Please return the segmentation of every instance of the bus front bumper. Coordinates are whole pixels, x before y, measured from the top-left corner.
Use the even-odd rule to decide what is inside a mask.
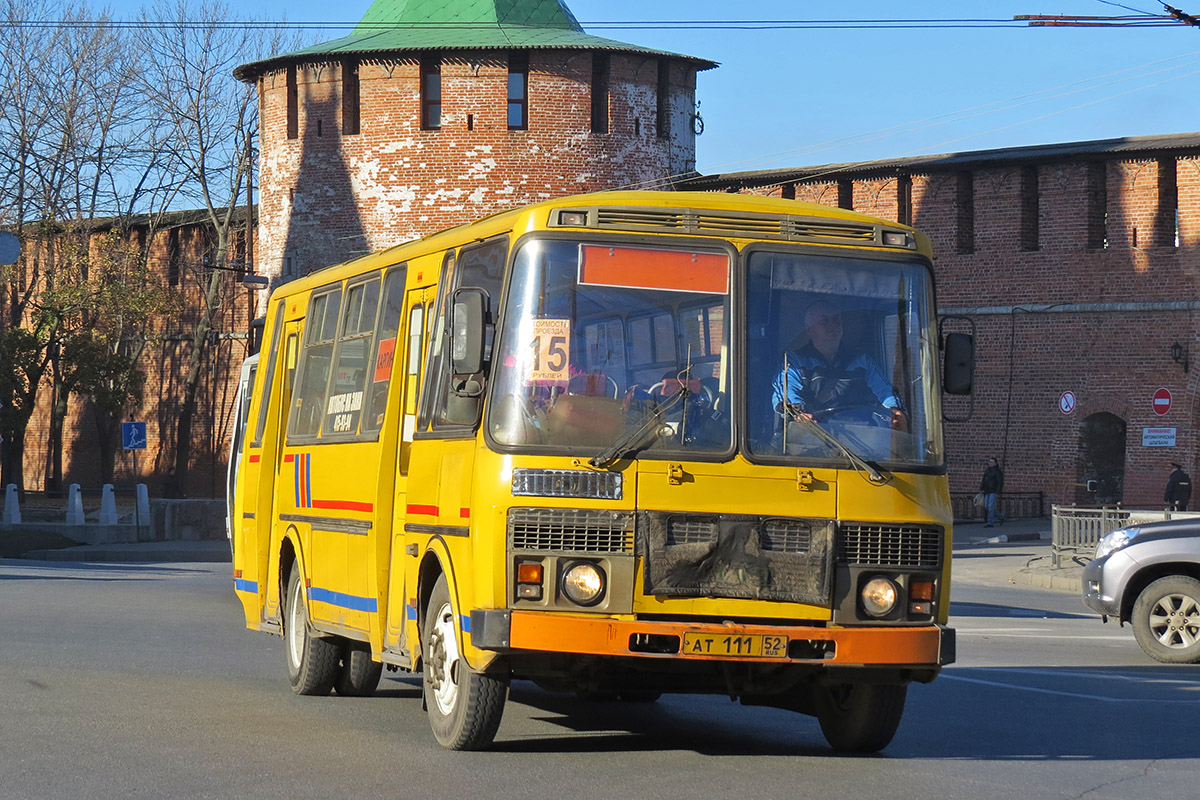
[[[481,650],[505,652],[530,651],[642,658],[671,658],[772,663],[819,663],[835,666],[944,666],[955,661],[955,629],[939,625],[892,627],[877,626],[831,627],[629,620],[523,611],[476,609],[469,616],[471,643]]]

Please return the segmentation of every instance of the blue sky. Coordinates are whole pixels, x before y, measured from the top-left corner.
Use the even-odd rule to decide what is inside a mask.
[[[1145,0],[1120,0],[1122,7],[1101,0],[937,1],[843,3],[771,0],[736,3],[702,0],[566,0],[569,7],[590,33],[641,45],[708,58],[722,65],[699,76],[697,96],[706,131],[697,141],[697,168],[704,173],[776,168],[1047,143],[1198,131],[1196,89],[1200,84],[1200,27],[1051,28],[801,29],[752,30],[588,28],[588,23],[661,20],[936,19],[1009,19],[1018,14],[1120,15],[1131,12],[1162,13],[1162,5]],[[366,12],[370,0],[345,0],[336,4],[311,0],[257,0],[252,14],[259,18],[354,23]],[[117,18],[133,17],[141,3],[125,0],[109,4]],[[1200,0],[1173,0],[1172,4],[1200,17]],[[344,31],[319,32],[314,41],[336,38]]]

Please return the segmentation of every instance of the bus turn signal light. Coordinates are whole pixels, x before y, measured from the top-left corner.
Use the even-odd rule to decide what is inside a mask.
[[[517,584],[541,584],[543,580],[543,566],[539,563],[521,563],[517,565]]]
[[[934,585],[932,581],[915,581],[911,584],[909,594],[911,600],[918,601],[932,601],[933,597],[933,587]]]

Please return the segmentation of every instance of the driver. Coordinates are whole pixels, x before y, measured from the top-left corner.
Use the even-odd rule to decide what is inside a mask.
[[[828,301],[817,301],[808,308],[804,316],[804,328],[810,342],[798,351],[786,351],[782,368],[772,385],[772,404],[777,413],[786,417],[813,419],[813,412],[830,411],[876,405],[890,410],[892,426],[902,426],[903,416],[897,393],[876,363],[865,354],[853,354],[842,348],[843,326],[840,312]]]

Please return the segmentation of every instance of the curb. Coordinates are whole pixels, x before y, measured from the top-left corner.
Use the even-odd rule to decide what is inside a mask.
[[[1022,533],[1012,534],[1003,534],[996,536],[987,538],[972,540],[971,545],[998,544],[1025,541],[1046,541],[1052,539],[1052,532],[1045,532]]]
[[[1027,568],[1020,569],[1010,577],[1010,582],[1041,588],[1078,594],[1082,593],[1082,568],[1076,567],[1055,570]]]

